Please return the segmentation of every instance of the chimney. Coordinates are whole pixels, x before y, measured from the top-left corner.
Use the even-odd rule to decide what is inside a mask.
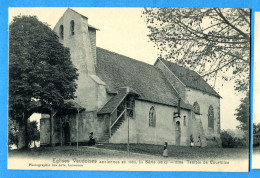
[[[174,112],[174,118],[180,117],[180,103],[181,99],[179,97],[178,102],[178,108],[177,112]]]

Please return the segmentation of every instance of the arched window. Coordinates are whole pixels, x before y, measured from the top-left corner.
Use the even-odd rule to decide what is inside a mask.
[[[74,20],[72,20],[71,19],[70,24],[71,35],[74,35]]]
[[[213,129],[214,131],[214,109],[212,105],[210,105],[208,111],[208,127]]]
[[[60,32],[60,38],[63,39],[64,37],[64,29],[63,25],[60,25],[59,34]]]
[[[194,102],[193,106],[195,114],[196,113],[200,113],[200,107],[198,103],[199,102]]]
[[[156,115],[154,107],[153,106],[150,108],[149,115],[149,127],[155,127],[156,125]]]

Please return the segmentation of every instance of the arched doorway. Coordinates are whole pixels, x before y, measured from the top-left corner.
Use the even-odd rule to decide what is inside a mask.
[[[178,120],[175,125],[175,142],[176,146],[179,146],[180,144],[181,136],[181,132],[180,123]]]
[[[63,144],[66,145],[70,145],[70,127],[68,122],[64,122],[66,123],[63,123],[62,128]]]

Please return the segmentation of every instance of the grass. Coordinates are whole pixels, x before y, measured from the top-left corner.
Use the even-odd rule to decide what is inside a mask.
[[[256,154],[260,154],[260,145],[256,146],[255,147],[254,145],[253,150],[254,155],[256,152]]]
[[[202,148],[194,147],[172,146],[168,146],[168,156],[177,159],[231,159],[245,159],[249,157],[249,149],[245,148],[216,148],[208,147]],[[130,144],[130,152],[148,154],[153,155],[162,156],[163,149],[163,145],[137,144]],[[101,148],[126,151],[127,149],[127,145],[125,144],[106,144],[102,145],[96,145],[96,147]]]
[[[23,157],[34,158],[34,159],[41,158],[48,158],[52,157],[65,158],[122,158],[128,157],[133,158],[139,158],[162,157],[163,147],[162,145],[136,144],[130,144],[130,153],[140,153],[145,155],[136,154],[132,154],[128,155],[126,151],[128,146],[125,144],[104,144],[102,145],[96,145],[93,147],[84,147],[80,146],[78,151],[75,146],[51,147],[46,147],[32,148],[28,150],[9,150],[8,154],[9,158]],[[247,159],[249,154],[249,150],[245,148],[199,148],[195,147],[191,148],[190,147],[174,146],[168,146],[168,154],[170,158],[177,159],[236,159]],[[118,151],[110,151],[112,150],[120,150]],[[95,149],[97,148],[103,148],[101,149]]]

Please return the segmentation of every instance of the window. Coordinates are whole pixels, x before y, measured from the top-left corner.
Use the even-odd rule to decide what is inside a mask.
[[[60,32],[60,38],[63,39],[64,37],[64,29],[63,25],[60,25],[59,34]]]
[[[194,110],[194,112],[199,114],[200,112],[200,107],[198,103],[199,102],[194,102],[193,106]]]
[[[186,116],[184,116],[183,119],[183,125],[186,126]]]
[[[70,25],[71,35],[74,35],[74,20],[71,20]]]
[[[154,107],[153,106],[150,108],[149,115],[149,127],[155,127],[156,125],[156,115]]]
[[[208,127],[213,129],[214,131],[214,109],[212,105],[210,105],[208,111]]]

